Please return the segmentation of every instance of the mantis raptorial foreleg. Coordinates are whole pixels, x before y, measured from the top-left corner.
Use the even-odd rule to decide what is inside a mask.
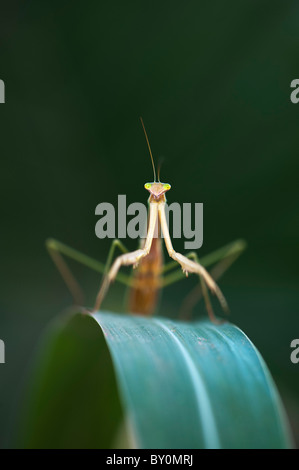
[[[245,240],[239,239],[218,249],[209,254],[198,259],[198,261],[202,266],[206,268],[211,265],[217,264],[210,272],[210,274],[214,280],[218,279],[231,265],[240,255],[245,249],[247,247]],[[174,283],[182,279],[187,276],[181,270],[175,270],[164,276],[160,287],[165,287]],[[177,262],[172,261],[164,265],[162,273],[167,273],[177,266]],[[190,252],[186,254],[186,258],[194,258],[195,252]]]
[[[198,263],[205,267],[211,265],[215,265],[210,271],[211,277],[216,281],[221,277],[228,268],[232,265],[245,249],[247,245],[245,241],[241,239],[238,239],[231,243],[220,248],[201,258],[194,252],[190,252],[186,254],[186,258],[193,258]],[[196,303],[203,297],[211,319],[214,314],[210,307],[210,301],[207,289],[202,277],[200,277],[200,284],[193,288],[184,300],[182,304],[180,317],[188,318],[191,317],[191,312]],[[181,269],[179,270],[175,270],[163,277],[161,284],[162,289],[178,281],[182,280],[185,276]],[[177,262],[174,261],[164,265],[163,273],[170,271],[173,268],[177,266]]]
[[[132,252],[124,254],[116,258],[109,271],[105,277],[103,281],[97,296],[93,311],[99,310],[100,306],[111,283],[114,281],[121,266],[126,266],[133,265],[133,267],[137,267],[140,260],[144,257],[149,254],[153,239],[155,230],[156,222],[158,214],[158,203],[150,203],[150,211],[148,231],[144,246],[141,248]]]
[[[225,257],[214,266],[210,271],[210,274],[216,282],[236,260],[244,250],[246,247],[246,242],[242,240],[238,240],[230,245]],[[188,294],[184,300],[181,307],[181,311],[184,317],[190,318],[192,314],[192,310],[199,301],[204,294],[203,289],[196,285]],[[207,262],[210,258],[209,254],[206,258]]]
[[[217,296],[222,307],[226,311],[228,311],[228,306],[224,296],[219,288],[209,273],[205,269],[202,265],[197,262],[191,260],[187,257],[181,254],[176,252],[173,248],[168,228],[165,212],[165,203],[160,203],[158,208],[159,214],[159,218],[166,246],[169,256],[180,264],[184,273],[188,276],[188,273],[195,273],[199,275],[204,281],[213,293]],[[208,312],[212,311],[211,305],[205,296],[206,304]]]

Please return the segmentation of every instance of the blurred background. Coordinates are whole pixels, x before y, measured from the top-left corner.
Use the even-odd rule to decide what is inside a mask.
[[[167,202],[204,202],[204,243],[198,254],[204,255],[240,237],[248,241],[248,249],[219,282],[232,310],[231,320],[245,332],[263,355],[279,389],[298,443],[299,439],[299,365],[290,361],[290,342],[299,336],[298,242],[299,230],[298,196],[299,106],[290,101],[290,82],[299,76],[299,6],[297,1],[221,1],[157,2],[131,1],[45,2],[10,0],[0,8],[0,77],[6,85],[6,103],[0,105],[1,197],[1,264],[0,335],[6,346],[6,363],[0,365],[0,447],[11,447],[18,420],[19,409],[36,346],[47,324],[73,302],[45,248],[45,238],[53,237],[101,261],[105,261],[111,240],[99,240],[95,234],[95,207],[101,202],[117,203],[117,194],[126,194],[128,203],[148,200],[143,184],[152,180],[152,169],[139,117],[143,117],[156,161],[163,157],[161,180],[172,184]],[[197,280],[190,278],[164,290],[158,314],[176,317],[181,303]],[[92,305],[101,279],[101,275],[70,263],[86,293],[86,305]],[[122,311],[124,289],[114,284],[105,302],[105,308]],[[197,305],[197,316],[205,315],[204,304]],[[175,249],[183,251],[183,240],[175,240]],[[136,248],[136,240],[125,240],[129,249]]]

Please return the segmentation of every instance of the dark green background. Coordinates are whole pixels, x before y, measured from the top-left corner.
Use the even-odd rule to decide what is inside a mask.
[[[96,239],[94,229],[97,218],[93,212],[99,202],[116,203],[118,194],[127,194],[128,203],[148,199],[142,184],[152,179],[152,169],[138,116],[143,116],[156,160],[164,156],[161,178],[172,185],[168,202],[204,202],[204,243],[199,255],[205,254],[239,237],[247,239],[248,249],[220,282],[232,310],[232,321],[241,327],[262,353],[279,387],[295,432],[299,433],[299,366],[290,362],[290,340],[299,337],[298,300],[298,235],[299,106],[290,102],[290,82],[299,76],[299,6],[297,1],[260,1],[114,2],[11,1],[0,14],[0,77],[6,84],[6,103],[0,106],[1,194],[1,270],[0,337],[6,344],[6,364],[0,366],[0,447],[11,446],[30,363],[40,334],[50,320],[71,304],[71,298],[47,254],[44,244],[45,238],[52,236],[104,262],[110,241]],[[196,280],[190,279],[165,290],[160,314],[176,316],[179,304]],[[93,302],[101,276],[72,264],[87,293],[88,306]],[[114,310],[124,291],[114,285],[104,305]],[[183,239],[175,242],[176,250],[183,250]],[[135,248],[136,242],[127,240],[128,248]],[[204,306],[200,304],[197,311],[204,315]]]

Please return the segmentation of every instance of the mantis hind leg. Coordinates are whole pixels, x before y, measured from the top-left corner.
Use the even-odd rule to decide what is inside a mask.
[[[115,248],[118,247],[124,252],[128,251],[123,244],[117,239],[112,242],[108,255],[106,265],[62,243],[54,239],[49,239],[45,241],[47,249],[53,261],[61,275],[73,298],[75,305],[82,306],[84,302],[84,297],[83,292],[78,282],[64,259],[63,255],[74,260],[87,267],[97,272],[104,274],[108,271],[114,252]],[[130,282],[129,276],[119,273],[116,279],[120,282],[128,286]]]

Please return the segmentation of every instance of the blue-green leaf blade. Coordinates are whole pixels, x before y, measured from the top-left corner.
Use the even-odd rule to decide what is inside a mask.
[[[92,316],[79,314],[66,315],[57,319],[42,340],[29,390],[29,398],[25,407],[21,436],[17,447],[69,448],[104,447],[112,448],[129,444],[141,448],[183,449],[210,448],[286,448],[291,446],[290,434],[278,393],[265,363],[256,349],[243,332],[232,324],[215,325],[207,321],[189,322],[174,321],[161,317],[147,318],[138,316],[98,312]],[[116,439],[123,422],[127,423],[125,440]]]
[[[207,321],[194,323],[175,322],[162,318],[149,319],[142,317],[117,315],[106,313],[98,313],[93,316],[103,329],[114,362],[121,395],[131,423],[134,430],[137,443],[140,447],[158,448],[284,448],[291,445],[286,421],[278,393],[265,364],[259,353],[242,331],[230,324],[214,325]]]

